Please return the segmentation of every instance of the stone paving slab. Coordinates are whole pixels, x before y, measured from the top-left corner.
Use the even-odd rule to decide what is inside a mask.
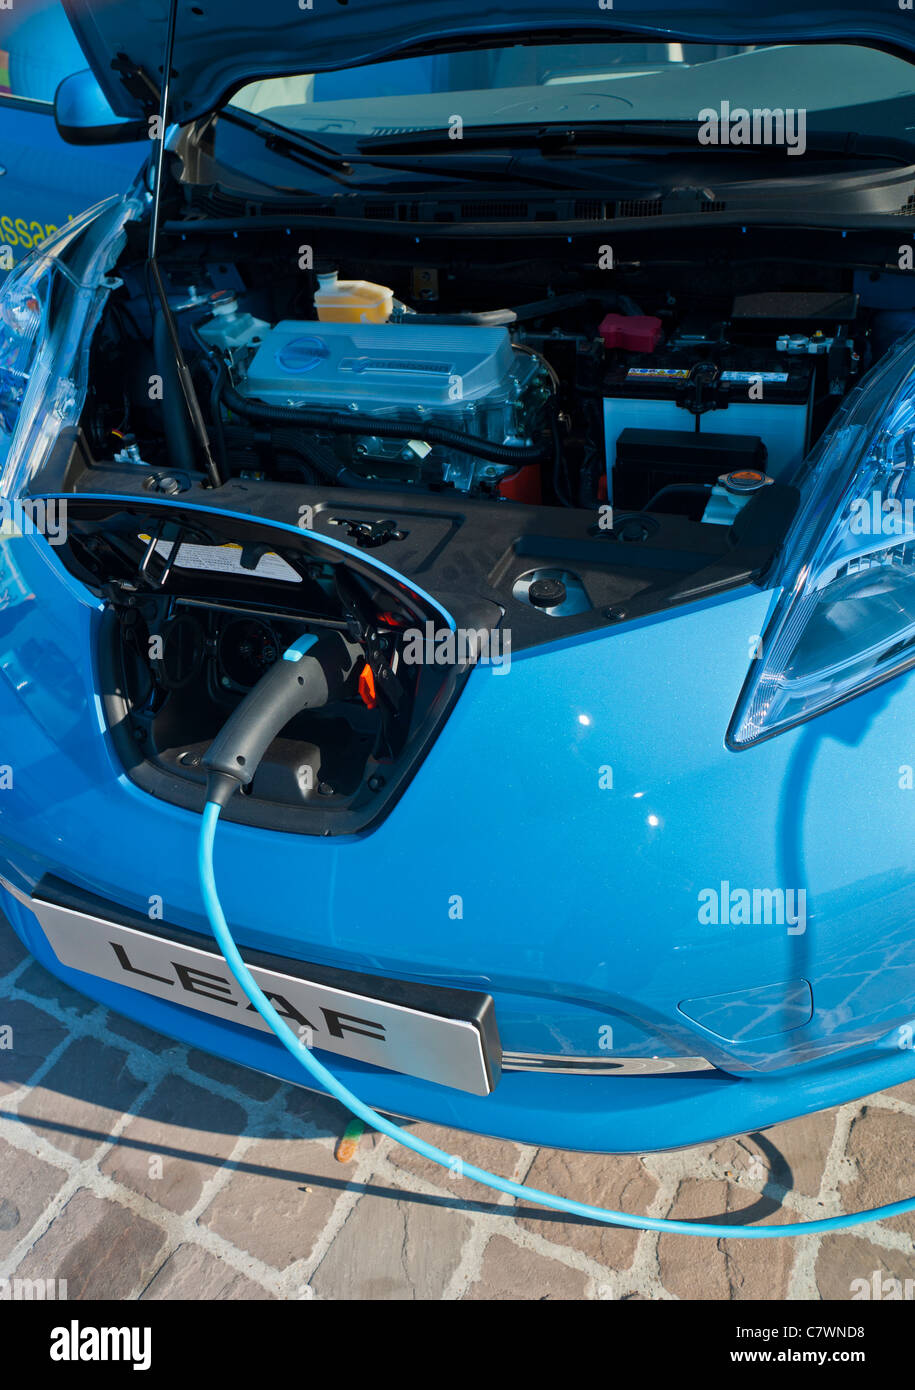
[[[64,1280],[70,1299],[385,1300],[851,1299],[864,1283],[879,1296],[915,1299],[915,1221],[907,1217],[845,1233],[773,1242],[703,1240],[610,1228],[565,1217],[484,1189],[455,1171],[444,1171],[376,1134],[363,1135],[350,1162],[335,1155],[349,1117],[337,1103],[185,1047],[105,1010],[66,988],[21,950],[8,925],[0,917],[0,1025],[12,1025],[13,1048],[0,1049],[0,1278]],[[609,1157],[526,1147],[416,1123],[414,1132],[469,1161],[552,1191],[655,1216],[778,1223],[897,1200],[912,1189],[910,1156],[915,1148],[915,1081],[861,1101],[756,1133],[669,1154]]]

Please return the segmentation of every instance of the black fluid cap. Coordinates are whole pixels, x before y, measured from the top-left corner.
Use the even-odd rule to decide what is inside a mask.
[[[561,580],[553,578],[543,578],[532,581],[528,590],[528,601],[535,607],[545,609],[562,606],[567,596],[566,586]]]

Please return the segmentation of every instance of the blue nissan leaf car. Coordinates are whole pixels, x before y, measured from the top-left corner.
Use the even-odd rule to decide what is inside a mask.
[[[0,873],[3,910],[35,958],[78,991],[175,1039],[295,1082],[302,1074],[238,988],[210,933],[196,865],[202,811],[214,778],[235,778],[214,842],[218,891],[242,955],[277,1010],[354,1091],[379,1110],[532,1143],[614,1153],[669,1148],[769,1125],[915,1077],[915,32],[904,10],[763,0],[751,9],[645,0],[619,10],[588,3],[364,0],[313,5],[65,0],[86,64],[57,88],[55,126],[81,158],[145,138],[147,169],[21,258],[0,289]],[[311,650],[324,653],[319,695],[257,723],[273,675]],[[242,718],[254,753],[226,750]]]

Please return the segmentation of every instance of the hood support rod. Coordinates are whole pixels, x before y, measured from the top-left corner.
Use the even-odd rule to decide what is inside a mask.
[[[158,263],[161,200],[164,177],[165,140],[170,99],[170,88],[176,29],[178,0],[170,0],[162,85],[160,90],[159,125],[155,157],[147,268],[152,278],[161,307],[178,376],[191,424],[204,459],[211,486],[220,487],[224,481],[213,453],[204,417],[181,344],[178,330]]]

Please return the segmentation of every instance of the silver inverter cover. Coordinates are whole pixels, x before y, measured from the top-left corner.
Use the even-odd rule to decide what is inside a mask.
[[[367,412],[421,407],[436,412],[465,409],[469,403],[492,406],[515,398],[534,367],[528,355],[514,352],[507,330],[503,327],[435,325],[423,326],[408,323],[360,324],[311,321],[282,321],[266,333],[238,387],[243,394],[274,404],[309,404],[342,410],[354,406]]]

